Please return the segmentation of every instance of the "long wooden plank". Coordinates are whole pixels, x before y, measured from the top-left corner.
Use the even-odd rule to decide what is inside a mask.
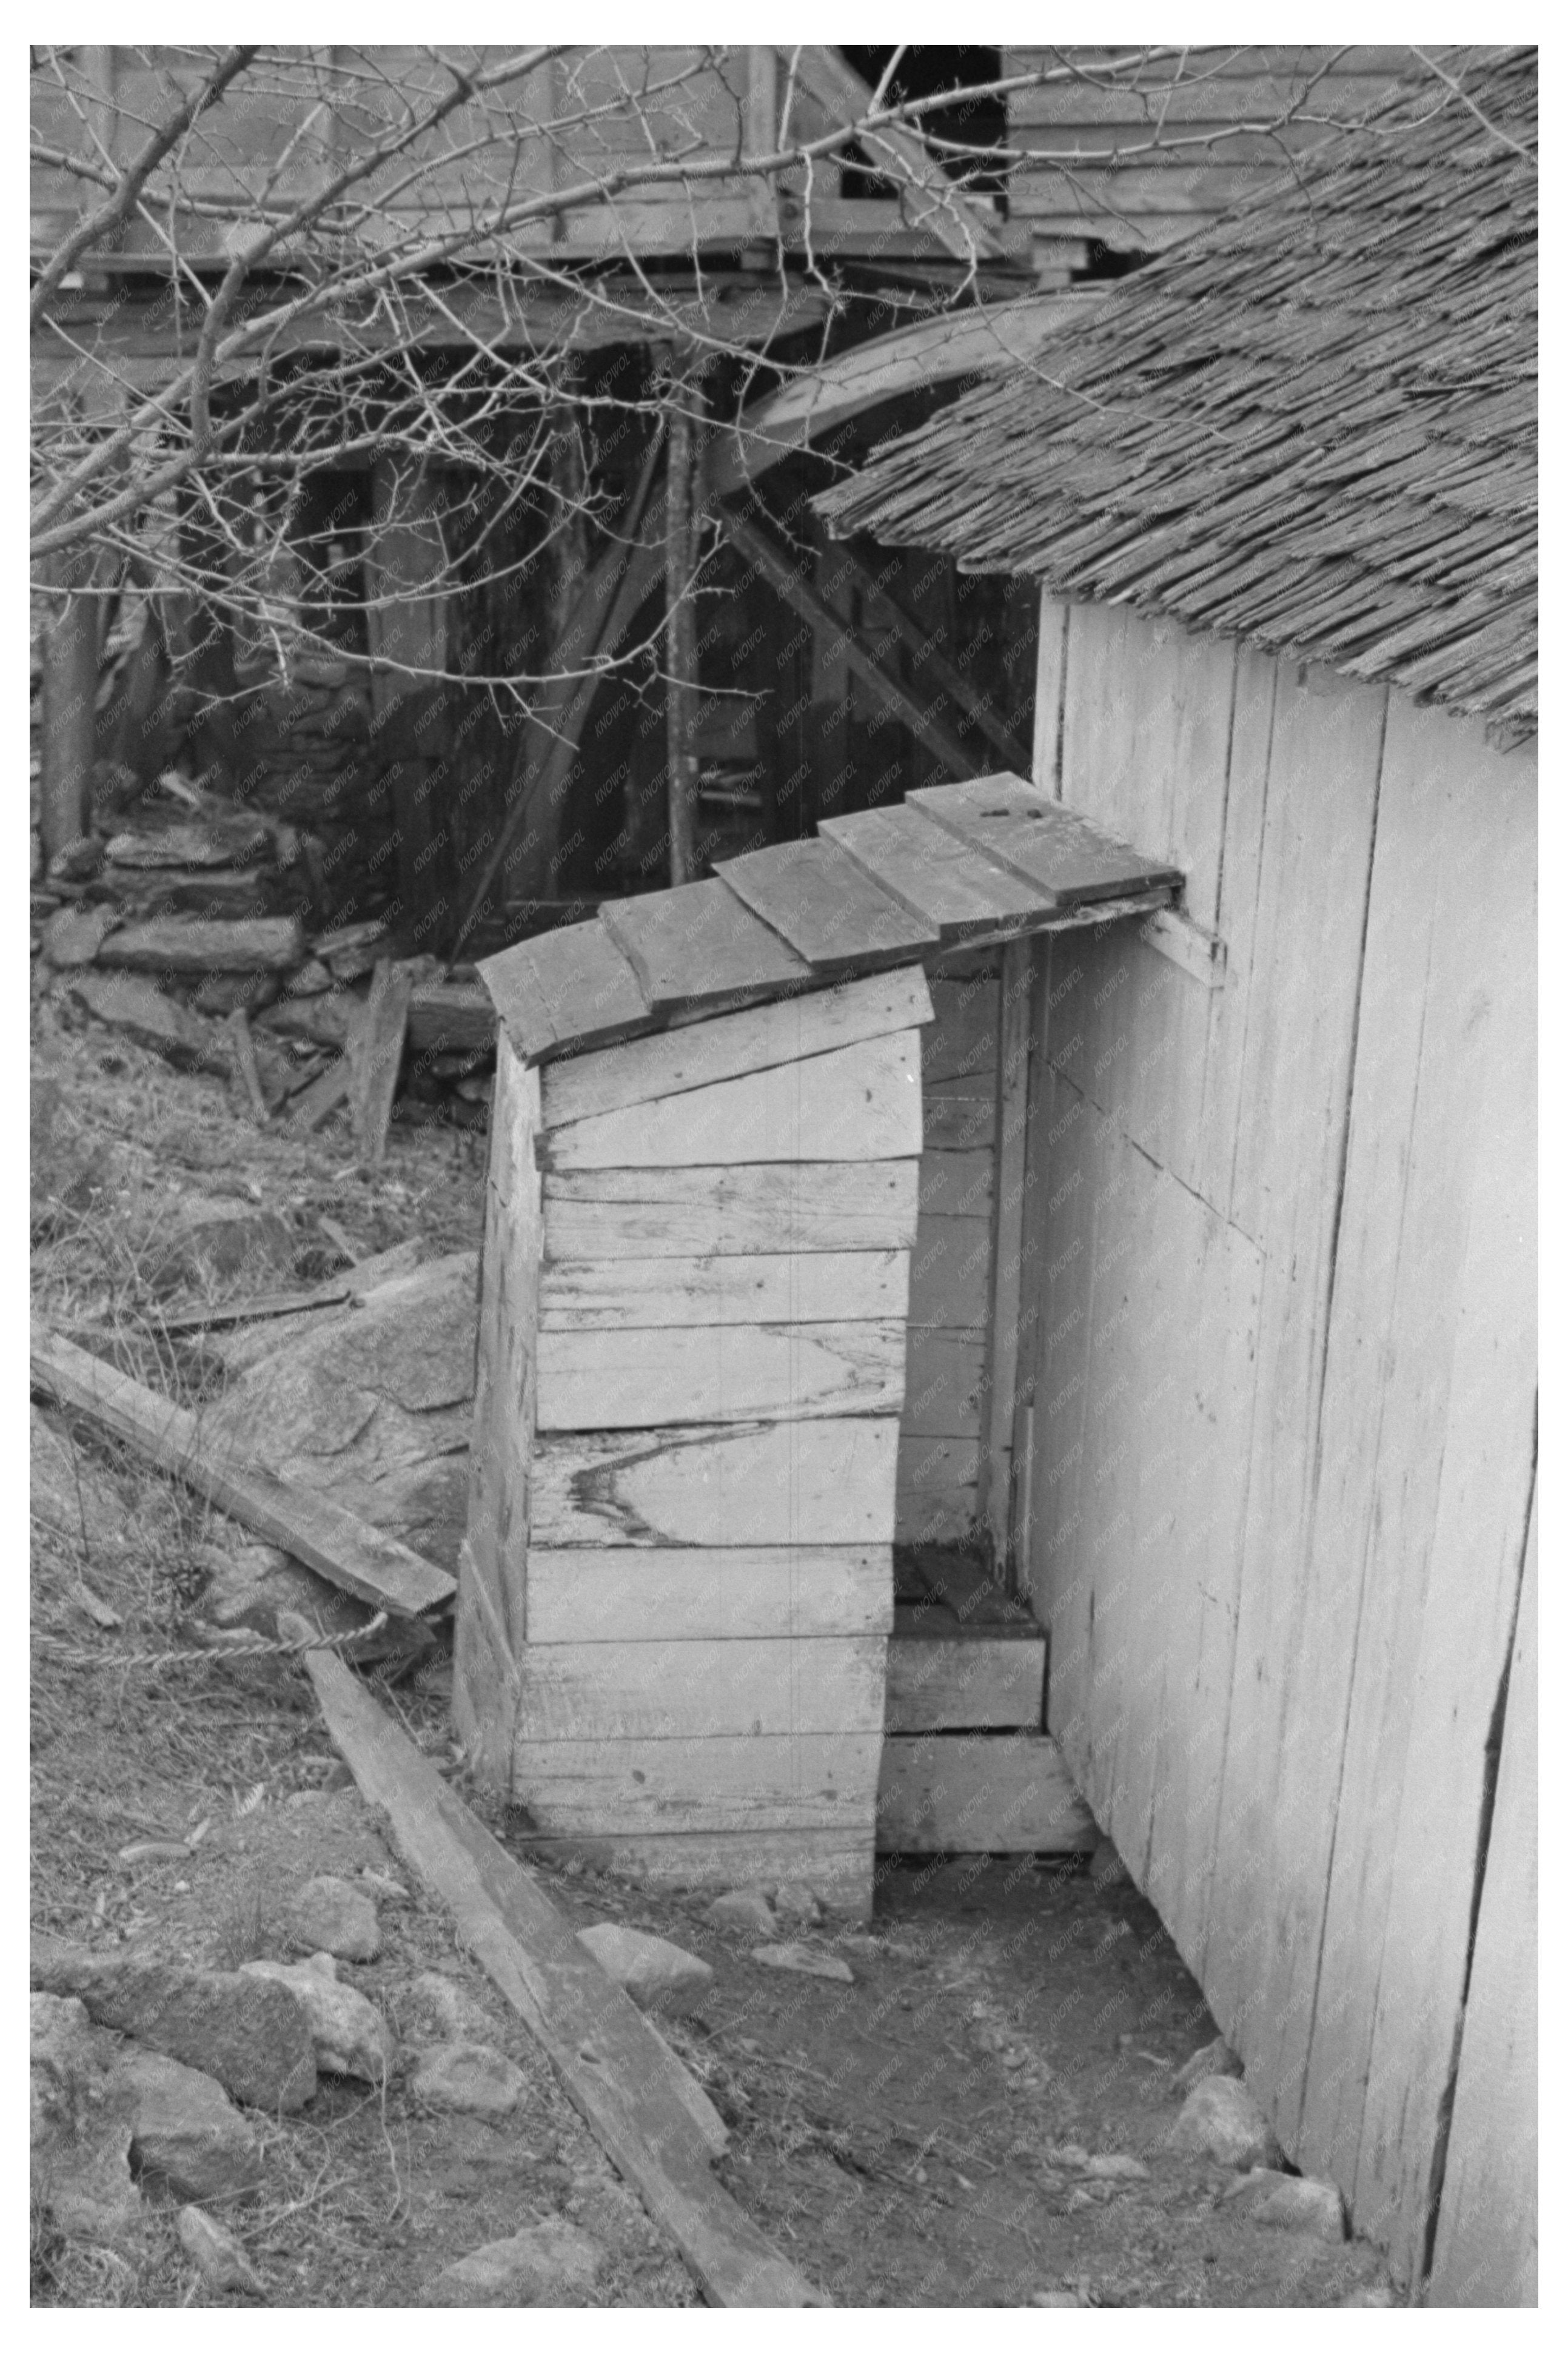
[[[887,1161],[548,1172],[543,1180],[545,1262],[788,1252],[907,1250],[916,1237],[919,1196],[926,1164],[910,1158]],[[938,1155],[952,1164],[952,1178],[933,1186],[933,1198],[969,1200],[988,1180],[975,1155]]]
[[[888,1653],[886,1725],[889,1733],[913,1733],[943,1729],[1041,1728],[1044,1701],[1045,1637],[1037,1628],[963,1627],[952,1612],[936,1605],[899,1605]]]
[[[540,1273],[542,1207],[534,1145],[539,1125],[540,1089],[537,1071],[526,1067],[504,1031],[498,1042],[485,1210],[467,1523],[467,1570],[459,1590],[454,1687],[454,1717],[479,1777],[491,1788],[505,1788],[514,1727],[514,1698],[505,1669],[521,1649],[528,1632],[524,1575],[536,1410],[538,1285]],[[466,1678],[465,1661],[471,1657],[486,1676],[483,1691]],[[478,1610],[489,1620],[482,1630],[466,1622]],[[489,1672],[499,1654],[501,1672]]]
[[[1154,885],[1180,885],[1182,870],[1114,839],[1090,822],[1018,777],[1002,775],[913,791],[908,798],[942,829],[1052,894],[1057,907],[1124,897]]]
[[[865,1635],[805,1639],[595,1642],[556,1645],[531,1642],[520,1656],[521,1696],[519,1736],[532,1741],[672,1740],[727,1736],[879,1733],[882,1725],[887,1637]]]
[[[453,1913],[458,1944],[475,1956],[550,2056],[569,2095],[616,2167],[689,2264],[710,2302],[735,2306],[806,2306],[823,2301],[802,2274],[778,2256],[711,2176],[708,2165],[717,2139],[710,2124],[700,2125],[699,2094],[673,2053],[589,1956],[528,1873],[482,1826],[342,1663],[320,1651],[307,1654],[307,1667],[331,1735],[367,1801],[385,1811],[401,1857]]]
[[[787,1880],[809,1886],[825,1908],[859,1920],[871,1917],[876,1885],[873,1829],[860,1829],[674,1832],[645,1835],[529,1837],[528,1852],[563,1862],[578,1859],[597,1869],[679,1891],[705,1886],[716,1892],[759,1881]]]
[[[879,965],[906,964],[941,944],[939,929],[890,897],[827,840],[782,842],[725,861],[719,869],[721,879],[748,908],[819,972],[866,971]]]
[[[527,1556],[529,1639],[539,1643],[756,1640],[889,1633],[893,1621],[892,1559],[889,1546],[790,1546],[562,1549],[535,1545]]]
[[[542,1437],[536,1449],[531,1541],[545,1545],[710,1546],[879,1544],[891,1542],[898,1421],[860,1419],[693,1429],[665,1434]]]
[[[305,1491],[226,1450],[221,1461],[207,1450],[199,1418],[35,1324],[30,1337],[31,1382],[120,1440],[342,1589],[392,1614],[411,1618],[452,1600],[456,1588],[452,1577],[317,1491]]]
[[[608,1332],[689,1325],[841,1323],[905,1317],[910,1297],[910,1254],[907,1250],[778,1252],[696,1257],[552,1261],[542,1269],[539,1312],[540,1331]]]
[[[531,1064],[564,1050],[599,1047],[649,1032],[659,1025],[639,988],[637,977],[607,928],[595,921],[559,928],[519,944],[482,962],[479,968],[498,1016],[522,1060]]]
[[[918,1031],[903,1031],[657,1102],[594,1116],[549,1132],[541,1144],[541,1164],[552,1172],[578,1168],[639,1168],[791,1161],[886,1160],[916,1155],[921,1147]]]
[[[407,970],[384,958],[376,964],[367,1003],[351,1045],[351,1104],[357,1146],[362,1161],[373,1169],[380,1166],[384,1155],[387,1129],[405,1043],[411,980]]]
[[[1538,2300],[1538,2001],[1539,1835],[1538,1544],[1532,1511],[1509,1680],[1495,1797],[1465,2010],[1432,2270],[1425,2302],[1434,2306],[1534,2306]]]
[[[1032,1035],[1033,951],[1026,944],[1017,942],[1003,952],[1000,1064],[997,1082],[998,1164],[991,1312],[988,1316],[989,1356],[986,1371],[985,1438],[982,1476],[982,1505],[998,1559],[1010,1563],[1013,1548],[1011,1472],[1018,1366],[1028,1099]]]
[[[815,983],[810,966],[737,900],[721,881],[714,879],[663,892],[603,903],[598,921],[634,970],[641,995],[650,1011],[658,1014],[714,1000],[743,999],[749,994],[775,996],[790,988],[809,989]]]
[[[878,1804],[877,1848],[886,1852],[1086,1852],[1095,1848],[1100,1831],[1072,1781],[1056,1741],[1037,1731],[970,1736],[890,1735],[884,1742]]]
[[[904,1403],[904,1323],[899,1319],[816,1324],[684,1325],[610,1330],[556,1327],[542,1331],[538,1339],[538,1428],[542,1430],[645,1429],[776,1417],[796,1419],[848,1413],[897,1414]]]
[[[521,1738],[517,1744],[513,1795],[542,1832],[558,1835],[612,1836],[667,1832],[776,1832],[808,1829],[870,1831],[874,1823],[882,1736],[879,1726],[868,1730],[683,1737]]]
[[[353,1074],[350,1057],[344,1053],[313,1080],[292,1102],[287,1125],[297,1134],[315,1132],[340,1105],[349,1101]]]
[[[1058,910],[1058,894],[1014,872],[930,821],[910,798],[900,805],[822,818],[819,830],[887,893],[936,930],[943,945],[1038,921]]]
[[[932,1000],[919,967],[825,987],[552,1064],[543,1073],[543,1121],[548,1128],[692,1090],[932,1021]]]

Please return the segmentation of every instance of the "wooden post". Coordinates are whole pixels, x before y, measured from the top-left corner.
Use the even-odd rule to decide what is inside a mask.
[[[68,592],[47,636],[43,671],[43,729],[40,828],[46,861],[86,833],[91,808],[91,773],[95,749],[94,710],[99,673],[99,620],[97,597],[82,592],[91,577],[90,561],[78,559],[62,571],[61,580]]]
[[[700,503],[695,491],[696,456],[691,407],[701,401],[697,376],[680,377],[671,370],[667,403],[666,581],[667,592],[667,760],[668,785],[669,880],[673,886],[696,877],[695,832],[698,780],[697,729],[698,665],[693,594]]]
[[[1022,939],[1006,944],[1002,958],[992,1305],[981,1484],[982,1511],[1010,1591],[1017,1591],[1019,1579],[1015,1544],[1012,1464],[1016,1396],[1031,1018],[1032,943]]]

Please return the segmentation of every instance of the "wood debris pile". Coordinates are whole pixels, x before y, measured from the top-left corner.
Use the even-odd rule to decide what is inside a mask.
[[[315,1128],[346,1104],[372,1156],[377,1156],[389,1115],[424,1124],[485,1124],[495,1062],[489,1003],[469,968],[447,975],[437,956],[407,954],[392,923],[381,918],[311,932],[309,913],[320,901],[306,845],[297,828],[268,813],[199,789],[172,771],[129,809],[104,809],[97,830],[58,853],[32,888],[34,995],[57,992],[89,1017],[125,1032],[180,1067],[228,1077],[244,1089],[255,1116]]]

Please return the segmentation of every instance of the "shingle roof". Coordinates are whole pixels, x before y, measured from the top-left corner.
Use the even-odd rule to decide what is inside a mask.
[[[1473,51],[1406,86],[1366,124],[1318,150],[1295,184],[1235,212],[1115,287],[1082,328],[881,450],[857,477],[817,501],[835,533],[947,550],[968,570],[1035,575],[1068,598],[1120,602],[1318,660],[1486,719],[1504,741],[1532,733],[1537,722],[1537,63],[1534,50]]]

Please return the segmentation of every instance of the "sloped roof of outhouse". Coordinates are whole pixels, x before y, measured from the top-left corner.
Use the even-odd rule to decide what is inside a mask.
[[[1533,49],[1447,52],[1359,126],[1322,143],[1276,192],[1251,200],[1114,287],[1085,323],[878,453],[856,477],[816,501],[834,531],[950,552],[965,569],[1036,575],[1066,598],[1119,602],[1384,681],[1488,722],[1504,742],[1533,733],[1537,721],[1537,60]]]
[[[478,967],[512,1049],[529,1064],[611,1045],[681,1022],[832,986],[853,976],[922,962],[950,948],[1151,913],[1170,902],[1184,879],[1178,870],[1116,841],[1021,779],[1005,775],[916,791],[906,801],[822,821],[822,839],[772,845],[725,862],[711,880],[604,903],[596,920],[542,934],[489,958]]]

